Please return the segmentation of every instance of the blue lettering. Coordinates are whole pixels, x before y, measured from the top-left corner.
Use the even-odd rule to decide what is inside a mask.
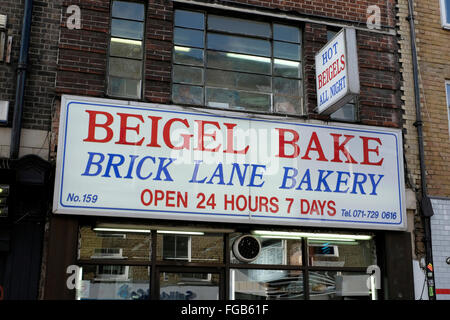
[[[207,183],[208,184],[213,184],[213,182],[212,182],[215,177],[218,177],[220,181],[219,182],[218,184],[222,185],[226,184],[224,183],[223,170],[223,164],[221,163],[219,163],[214,172],[211,178],[210,179]]]
[[[172,163],[177,159],[160,157],[159,160],[159,162],[158,171],[154,180],[159,181],[161,180],[161,174],[164,173],[165,177],[166,177],[164,181],[173,181],[167,168]],[[169,160],[169,162],[168,163],[164,165],[165,160]]]
[[[85,176],[97,176],[102,170],[102,168],[101,163],[104,161],[105,157],[102,153],[88,152],[89,156],[89,157],[85,171],[82,175]],[[97,171],[94,173],[90,173],[90,170],[92,165],[98,166],[97,167]],[[93,161],[93,160],[95,156],[99,156],[101,158],[96,162]]]
[[[295,187],[296,181],[294,177],[297,176],[298,172],[299,171],[294,168],[290,167],[283,167],[284,171],[283,181],[282,182],[282,187],[281,185],[280,189],[291,189]],[[288,180],[291,180],[292,182],[290,187],[287,187],[286,185]],[[293,171],[293,175],[289,175],[289,171]]]
[[[350,188],[348,188],[344,190],[340,190],[340,187],[341,183],[347,185],[348,179],[342,179],[342,175],[348,175],[350,178],[350,173],[348,172],[337,171],[338,175],[337,179],[336,188],[334,191],[334,192],[343,193],[347,193],[349,189]]]
[[[202,180],[197,180],[198,173],[200,164],[204,161],[198,160],[194,160],[195,165],[193,175],[191,179],[190,181],[189,179],[189,183],[204,183],[206,181],[206,177]]]
[[[385,175],[379,175],[378,181],[376,182],[375,183],[374,176],[376,175],[372,174],[368,174],[372,184],[372,193],[371,191],[370,195],[377,195],[376,190],[377,187],[381,180],[384,176]]]
[[[311,170],[307,169],[304,174],[301,181],[296,189],[297,190],[302,190],[301,186],[305,183],[307,184],[307,188],[305,190],[309,191],[313,191],[312,187],[311,186],[311,182],[310,171]]]
[[[335,171],[327,170],[326,176],[323,176],[323,175],[325,171],[323,170],[319,170],[319,178],[317,186],[318,187],[314,190],[317,191],[322,191],[321,189],[321,185],[324,185],[325,189],[324,192],[331,192],[331,190],[326,180],[328,176],[334,172]]]
[[[366,182],[367,178],[367,177],[365,174],[361,173],[354,173],[354,181],[353,188],[351,193],[354,194],[358,193],[356,191],[356,189],[359,184],[359,187],[361,194],[366,194],[363,188],[363,184]],[[363,179],[362,181],[358,181],[358,177],[361,177],[359,176],[363,177]]]
[[[108,154],[109,157],[105,172],[103,176],[101,177],[111,177],[110,175],[110,171],[112,167],[117,178],[121,178],[121,176],[119,172],[119,168],[118,167],[122,165],[124,163],[125,157],[119,154]],[[118,158],[120,162],[114,163],[113,164],[114,158]]]
[[[255,178],[258,178],[262,179],[263,177],[263,173],[257,173],[255,172],[259,169],[257,168],[263,168],[265,171],[266,166],[264,165],[252,165],[252,172],[250,180],[250,183],[247,185],[250,187],[261,187],[263,186],[265,182],[264,181],[260,184],[255,184]]]
[[[148,157],[145,157],[140,160],[136,169],[136,174],[139,179],[144,180],[145,180],[151,177],[152,175],[152,173],[149,173],[149,175],[145,177],[142,176],[141,173],[142,166],[145,160],[148,159],[152,160],[154,164],[155,162],[155,158],[150,156],[146,156]]]
[[[237,173],[240,185],[243,186],[248,166],[250,165],[248,164],[243,164],[245,168],[243,173],[241,172],[240,165],[236,163],[232,163],[233,166],[230,179],[227,185],[229,185],[233,186],[232,180],[233,180],[234,175],[235,171]]]

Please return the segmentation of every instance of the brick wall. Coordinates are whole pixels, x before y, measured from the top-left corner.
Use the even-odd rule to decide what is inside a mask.
[[[427,184],[429,194],[435,196],[450,197],[450,148],[449,129],[445,89],[445,80],[450,79],[450,54],[448,50],[448,44],[450,40],[450,31],[441,28],[439,1],[415,1],[415,14],[417,41],[421,87],[421,99],[424,136],[425,160],[427,172]]]
[[[79,1],[63,1],[64,8],[70,4],[78,4],[82,11],[82,30],[67,30],[64,17],[61,26],[61,38],[59,46],[58,73],[56,84],[57,92],[101,97],[105,96],[106,53],[109,28],[109,1]],[[369,125],[396,127],[401,127],[401,118],[398,56],[395,36],[386,34],[362,31],[358,31],[359,63],[361,74],[361,110],[360,115],[361,123]],[[148,1],[147,10],[145,44],[146,48],[145,65],[144,101],[158,103],[171,103],[171,63],[173,11],[173,1]],[[381,9],[381,23],[387,30],[395,28],[395,12],[392,1],[349,1],[305,1],[301,2],[287,1],[215,1],[216,4],[236,6],[247,9],[251,8],[261,10],[272,9],[272,13],[286,12],[297,15],[313,15],[317,17],[327,17],[328,22],[349,21],[365,25],[367,17],[367,6],[377,4]],[[328,120],[328,117],[319,116],[313,112],[316,105],[314,59],[314,55],[327,41],[325,24],[306,23],[304,27],[304,52],[306,108],[310,118]]]
[[[29,52],[29,66],[27,76],[23,114],[23,128],[42,130],[50,131],[51,111],[53,103],[56,72],[57,48],[61,5],[59,1],[43,0],[45,1],[33,1],[33,12]],[[13,44],[11,58],[11,63],[0,62],[0,100],[10,100],[10,108],[9,121],[12,121],[15,96],[16,80],[16,71],[20,49],[20,40],[23,16],[24,1],[0,0],[0,14],[8,15],[8,35],[13,35]]]

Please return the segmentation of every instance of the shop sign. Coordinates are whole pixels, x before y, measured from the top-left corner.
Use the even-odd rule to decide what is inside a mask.
[[[327,124],[275,117],[257,118],[242,114],[194,110],[173,106],[67,96],[62,97],[54,201],[54,213],[107,216],[282,225],[401,230],[405,229],[405,201],[401,131],[397,129],[363,126]]]
[[[316,78],[317,102],[317,112],[325,115],[333,113],[354,98],[360,91],[356,35],[355,29],[342,29],[339,33],[324,46],[315,56]]]

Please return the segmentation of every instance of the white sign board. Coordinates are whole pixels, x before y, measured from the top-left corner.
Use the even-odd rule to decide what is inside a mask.
[[[187,110],[180,107],[68,96],[62,96],[54,201],[54,212],[66,214],[112,216],[260,224],[403,230],[405,226],[405,209],[401,130],[364,126],[342,125],[338,126],[289,121],[284,118],[259,119],[218,114]]]
[[[343,29],[320,50],[315,56],[316,78],[317,106],[317,112],[321,114],[331,114],[353,99],[360,92],[358,62],[356,40],[356,34],[354,29]]]

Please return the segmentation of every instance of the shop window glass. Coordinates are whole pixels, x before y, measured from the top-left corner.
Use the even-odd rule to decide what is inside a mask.
[[[223,234],[215,234],[207,233],[200,235],[182,235],[158,234],[157,239],[157,260],[174,260],[198,263],[223,263]]]
[[[230,300],[301,300],[305,298],[304,294],[303,275],[302,271],[296,270],[270,270],[248,269],[230,269]]]
[[[173,69],[172,102],[183,104],[202,105],[219,108],[270,113],[303,114],[303,101],[301,51],[301,31],[298,27],[273,23],[184,10],[175,10],[175,17],[179,16],[174,28]],[[179,93],[180,85],[189,84],[197,86],[189,89],[189,94],[183,95]],[[291,84],[288,91],[279,88],[283,81]],[[193,23],[187,16],[196,16],[201,23]],[[202,73],[194,68],[204,69]],[[195,73],[195,81],[190,81]],[[183,76],[179,76],[182,69]]]
[[[78,252],[79,260],[106,259],[118,259],[141,260],[146,261],[150,260],[150,253],[151,243],[150,234],[111,231],[95,231],[89,226],[82,226],[80,229],[80,238]]]
[[[108,94],[114,96],[141,99],[143,72],[143,46],[144,32],[145,6],[141,3],[121,1],[112,1],[111,26],[109,44],[108,73]]]
[[[350,240],[346,241],[338,240],[325,240],[327,239],[316,240],[308,239],[309,266],[332,267],[367,267],[376,263],[376,253],[373,240]]]
[[[295,265],[302,266],[302,243],[301,239],[286,239],[281,237],[279,238],[266,238],[255,236],[261,242],[261,251],[256,260],[249,263],[251,264],[284,265]],[[232,248],[234,241],[243,234],[237,233],[230,235],[230,248]],[[231,263],[242,263],[234,255],[231,251]]]
[[[360,273],[354,273],[335,271],[309,271],[309,292],[310,300],[352,300],[356,299],[361,300],[369,300],[370,296],[370,291],[367,285],[368,274]]]
[[[150,275],[150,268],[142,266],[108,265],[83,265],[80,271],[81,279],[80,284],[80,288],[76,290],[76,300],[138,300],[149,299]]]
[[[219,288],[220,278],[219,274],[213,273],[186,273],[160,272],[160,300],[219,300]]]

